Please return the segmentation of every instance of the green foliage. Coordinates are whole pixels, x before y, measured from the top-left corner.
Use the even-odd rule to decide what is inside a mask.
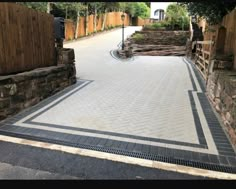
[[[163,24],[159,22],[160,23],[156,23],[152,24],[152,27],[156,29],[157,28],[163,28],[164,26],[164,24]]]
[[[18,4],[26,6],[26,7],[34,9],[39,11],[46,12],[47,10],[47,2],[15,2]]]
[[[140,17],[143,18],[148,18],[150,15],[150,9],[145,3],[141,2],[138,2],[134,4],[135,12],[134,16]]]
[[[144,26],[145,29],[149,29],[153,30],[160,29],[165,29],[168,25],[168,23],[164,21],[159,21],[159,22],[151,24]]]
[[[124,2],[120,3],[119,2],[119,6],[120,10],[125,12],[129,14],[133,17],[149,18],[150,14],[150,7],[148,7],[146,3],[142,2],[128,2],[122,3]]]
[[[145,2],[145,4],[148,5],[146,6],[150,8],[150,2]]]
[[[236,1],[222,0],[219,0],[215,1],[207,1],[207,3],[205,2],[184,2],[180,3],[183,4],[187,6],[187,8],[191,15],[197,15],[206,19],[209,24],[217,24],[221,22],[223,17],[231,11],[236,8]]]
[[[79,16],[86,16],[86,11],[88,10],[88,15],[95,14],[96,11],[98,15],[102,14],[106,12],[119,11],[123,11],[133,16],[144,18],[145,18],[149,17],[150,13],[150,9],[147,5],[151,3],[137,2],[51,2],[51,9],[52,9],[50,13],[57,17],[64,17],[64,18],[76,20],[79,13]],[[17,4],[21,4],[30,8],[45,12],[47,11],[47,3],[49,2],[20,2]]]
[[[179,28],[183,28],[181,29],[188,28],[189,24],[189,19],[187,10],[185,5],[181,4],[173,3],[167,7],[166,15],[166,19],[167,23],[172,27],[173,30],[176,26]]]
[[[139,33],[135,33],[132,37],[134,40],[138,41],[143,39],[145,37],[143,35]]]

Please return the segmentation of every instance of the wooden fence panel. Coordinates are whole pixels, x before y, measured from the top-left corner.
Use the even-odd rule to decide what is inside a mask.
[[[205,80],[207,80],[209,74],[209,70],[211,62],[211,47],[213,42],[211,41],[197,41],[196,44],[196,57],[195,64],[197,68],[202,75]],[[205,47],[208,46],[208,48]],[[209,50],[206,50],[207,49]]]
[[[0,75],[4,75],[27,71],[37,68],[41,67],[45,67],[55,65],[55,50],[54,37],[53,16],[49,14],[33,10],[23,6],[11,3],[0,3]]]
[[[88,20],[88,31],[89,33],[93,33],[94,29],[93,25],[94,27],[94,25],[93,21],[94,23],[94,16],[93,15],[89,15]]]

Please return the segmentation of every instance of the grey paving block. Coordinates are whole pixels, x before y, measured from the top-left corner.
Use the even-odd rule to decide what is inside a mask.
[[[229,163],[226,157],[224,156],[218,156],[218,160],[219,159],[221,165],[227,165],[225,166],[229,165]]]
[[[228,157],[227,159],[231,166],[232,166],[236,167],[236,158],[234,157]]]

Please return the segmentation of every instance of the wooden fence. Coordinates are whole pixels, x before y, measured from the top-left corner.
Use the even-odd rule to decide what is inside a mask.
[[[53,22],[54,19],[52,15],[44,13],[31,9],[27,8],[23,6],[12,3],[0,3],[0,75],[4,75],[26,71],[41,67],[45,67],[55,65],[54,31]]]
[[[228,14],[224,16],[222,22],[218,24],[213,26],[209,26],[206,22],[205,20],[200,21],[199,24],[203,29],[204,33],[204,40],[211,40],[215,41],[215,47],[211,49],[214,51],[221,49],[222,49],[222,53],[227,54],[233,54],[234,56],[234,68],[236,71],[236,18],[236,9],[234,9]],[[226,29],[225,30],[225,31],[222,35],[222,28]]]
[[[105,28],[118,26],[121,25],[122,25],[121,15],[124,13],[121,12],[108,12],[106,16]],[[65,19],[65,40],[69,40],[74,39],[76,30],[76,23],[71,20],[67,19],[66,21]],[[77,35],[80,37],[85,36],[85,32],[86,26],[85,21],[85,17],[80,17],[79,20],[79,26]],[[95,16],[93,15],[89,15],[88,18],[88,33],[92,34],[95,30],[94,26],[94,22]],[[102,29],[102,23],[104,18],[104,14],[99,14],[101,15],[97,15],[96,26],[96,30],[99,31]],[[130,25],[131,22],[130,17],[129,15],[125,13],[125,17],[124,24],[126,26]]]
[[[207,80],[208,76],[210,72],[211,66],[211,50],[213,42],[211,41],[197,41],[196,44],[196,58],[195,63],[196,67],[202,75],[205,80]]]
[[[150,19],[143,19],[139,17],[137,17],[136,24],[138,26],[143,26],[151,23]]]

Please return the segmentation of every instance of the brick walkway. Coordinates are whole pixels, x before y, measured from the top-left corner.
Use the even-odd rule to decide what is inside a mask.
[[[115,49],[119,41],[117,30],[108,34],[65,45],[75,49],[78,74],[79,78],[77,84],[43,101],[39,104],[21,113],[1,124],[0,133],[8,135],[72,146],[119,154],[123,155],[172,163],[225,172],[236,173],[236,160],[234,151],[206,97],[204,84],[192,64],[182,57],[143,57],[139,56],[130,61],[120,61],[113,58],[109,53],[110,49]],[[126,29],[126,35],[133,33],[133,27]]]

